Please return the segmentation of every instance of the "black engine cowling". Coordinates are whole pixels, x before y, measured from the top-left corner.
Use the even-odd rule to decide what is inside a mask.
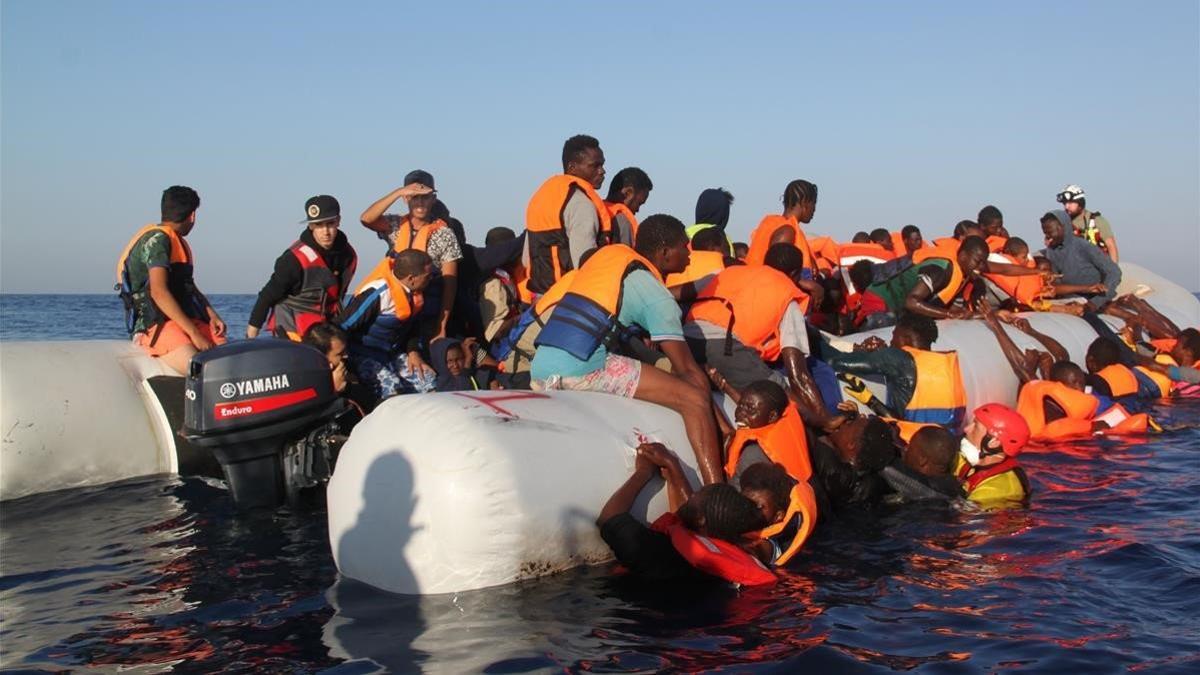
[[[329,363],[324,355],[313,347],[284,340],[260,339],[230,343],[198,354],[191,361],[186,382],[183,435],[194,444],[211,449],[220,464],[233,497],[239,507],[278,506],[297,489],[319,483],[333,468],[329,447],[336,444],[339,432],[333,420],[345,410],[345,404],[334,390]],[[296,470],[303,465],[325,475],[309,475]],[[291,458],[285,473],[285,454]]]

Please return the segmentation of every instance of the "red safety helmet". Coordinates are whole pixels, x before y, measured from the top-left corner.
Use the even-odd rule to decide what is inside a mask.
[[[1007,406],[995,403],[990,403],[977,408],[973,414],[974,418],[985,426],[990,436],[999,440],[1003,451],[1008,457],[1014,457],[1019,454],[1028,441],[1031,434],[1028,423],[1018,412]]]

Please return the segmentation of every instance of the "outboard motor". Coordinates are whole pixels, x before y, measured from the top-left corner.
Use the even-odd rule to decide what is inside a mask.
[[[233,342],[195,355],[190,363],[185,392],[183,435],[192,443],[210,449],[221,466],[234,500],[239,508],[272,507],[299,501],[303,489],[323,485],[331,474],[338,450],[345,439],[336,419],[348,406],[334,391],[330,367],[325,355],[315,348],[285,340],[261,339]]]

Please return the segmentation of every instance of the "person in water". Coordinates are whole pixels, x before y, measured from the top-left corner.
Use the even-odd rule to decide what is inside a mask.
[[[807,481],[812,474],[806,431],[799,414],[782,387],[769,380],[759,380],[741,389],[734,387],[715,369],[709,367],[708,372],[715,389],[730,398],[735,404],[734,427],[730,427],[722,415],[718,418],[723,435],[723,444],[726,448],[725,476],[733,478],[750,465],[763,461],[782,464],[794,479]]]
[[[986,242],[980,237],[972,235],[964,238],[955,251],[944,246],[920,250],[912,254],[912,265],[894,273],[890,277],[872,284],[867,290],[885,300],[890,313],[895,316],[908,312],[936,319],[965,319],[974,317],[974,311],[953,304],[962,294],[967,284],[985,265],[989,253]]]
[[[638,225],[636,215],[647,200],[653,188],[653,184],[646,172],[636,167],[627,167],[616,173],[610,182],[608,197],[605,203],[608,208],[611,221],[612,232],[611,243],[621,243],[632,247],[635,243],[635,237]]]
[[[1086,207],[1086,194],[1082,187],[1073,184],[1067,186],[1056,195],[1056,201],[1063,205],[1065,212],[1071,219],[1071,226],[1076,237],[1081,238],[1097,247],[1115,263],[1119,262],[1119,254],[1113,231],[1109,221],[1098,212],[1089,211]]]
[[[822,438],[813,438],[809,448],[813,471],[812,485],[816,490],[821,513],[831,513],[851,507],[871,507],[881,502],[891,490],[883,475],[883,470],[895,460],[897,453],[893,432],[889,424],[879,417],[853,415],[850,419]]]
[[[386,399],[397,394],[430,391],[433,386],[433,369],[428,366],[421,354],[418,318],[423,302],[422,293],[433,277],[433,262],[427,253],[414,249],[407,249],[391,257],[385,257],[360,285],[348,305],[337,319],[338,325],[350,335],[350,355],[358,378],[373,391],[376,400]]]
[[[716,428],[709,396],[709,382],[684,340],[678,305],[663,283],[664,275],[685,270],[690,259],[683,223],[670,216],[659,214],[648,217],[639,227],[636,250],[619,244],[602,247],[579,270],[535,341],[537,348],[530,371],[534,390],[597,391],[661,404],[681,414],[705,484],[723,480]],[[671,373],[615,352],[627,328],[636,326],[647,333],[670,361]]]
[[[903,315],[893,329],[890,344],[873,335],[849,352],[838,352],[830,347],[827,362],[837,372],[860,376],[882,376],[887,386],[887,407],[894,417],[914,422],[933,423],[955,428],[962,424],[966,397],[956,352],[932,352],[932,346],[939,334],[937,323],[928,317],[911,313]]]
[[[1116,340],[1109,337],[1098,337],[1088,346],[1084,363],[1088,373],[1087,382],[1093,393],[1123,404],[1133,403],[1137,399],[1156,399],[1164,395],[1159,385],[1150,374],[1139,367],[1130,367],[1124,362],[1135,363],[1131,352]],[[1102,399],[1101,410],[1107,407]]]
[[[405,176],[402,187],[395,189],[372,204],[361,215],[361,223],[389,243],[389,256],[405,250],[416,250],[426,253],[433,261],[434,281],[424,295],[424,302],[420,316],[425,325],[423,331],[426,338],[442,337],[446,335],[458,288],[458,267],[463,254],[459,239],[446,221],[439,217],[435,208],[437,200],[433,176],[425,170],[413,170]],[[388,214],[387,210],[399,199],[404,199],[409,211],[406,215]]]
[[[1057,287],[1070,286],[1077,287],[1081,286],[1088,289],[1078,294],[1086,298],[1091,310],[1097,311],[1105,307],[1116,295],[1116,290],[1122,278],[1122,272],[1115,262],[1098,248],[1075,236],[1067,236],[1064,225],[1054,213],[1046,213],[1040,220],[1046,246],[1043,254],[1049,261],[1055,274],[1060,275],[1059,279],[1053,284]],[[1061,297],[1065,294],[1058,292],[1056,296]]]
[[[597,192],[605,178],[605,157],[597,139],[586,135],[576,135],[566,140],[562,152],[563,173],[548,178],[532,196],[526,209],[526,220],[529,273],[528,290],[537,295],[544,293],[568,271],[581,266],[580,257],[588,250],[611,242],[612,222],[608,207]]]
[[[195,226],[200,199],[195,190],[185,186],[172,186],[163,191],[160,207],[161,222],[144,227],[129,241],[118,263],[118,288],[126,309],[127,327],[135,344],[179,374],[185,374],[192,355],[226,342],[226,324],[194,282],[194,259],[186,238]]]
[[[333,196],[319,195],[308,199],[305,205],[306,219],[301,221],[306,227],[295,242],[277,258],[271,277],[260,291],[249,317],[246,338],[257,337],[265,321],[272,335],[297,341],[315,324],[333,320],[341,310],[341,301],[355,273],[358,256],[344,233],[340,231],[340,205]]]
[[[619,561],[637,577],[644,580],[711,581],[720,579],[746,585],[771,584],[776,579],[759,558],[750,552],[754,547],[751,535],[766,525],[758,506],[750,499],[731,486],[723,483],[708,485],[694,492],[677,457],[660,443],[644,443],[637,448],[634,472],[604,505],[596,521],[601,536]],[[630,512],[638,496],[655,477],[660,475],[665,479],[670,511],[648,526],[636,519]]]
[[[1015,504],[1028,500],[1032,493],[1027,475],[1016,459],[1032,435],[1024,417],[1016,411],[1004,405],[992,403],[977,408],[973,414],[973,419],[964,432],[955,466],[955,474],[962,483],[967,499],[986,507],[996,507]]]

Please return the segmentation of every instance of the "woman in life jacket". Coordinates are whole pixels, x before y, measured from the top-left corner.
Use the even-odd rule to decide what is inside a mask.
[[[962,483],[968,499],[986,507],[997,507],[1025,502],[1031,494],[1028,478],[1016,459],[1031,437],[1030,427],[1019,412],[1001,404],[992,403],[977,408],[962,438],[954,473]]]
[[[640,578],[651,580],[682,580],[719,579],[742,586],[769,585],[776,581],[775,574],[750,550],[755,546],[751,536],[765,525],[759,506],[731,486],[723,483],[707,485],[694,493],[677,457],[662,444],[644,443],[638,447],[633,475],[607,500],[596,521],[601,535],[619,562]],[[647,526],[629,513],[636,499],[653,478],[660,475],[666,480],[670,510]]]

